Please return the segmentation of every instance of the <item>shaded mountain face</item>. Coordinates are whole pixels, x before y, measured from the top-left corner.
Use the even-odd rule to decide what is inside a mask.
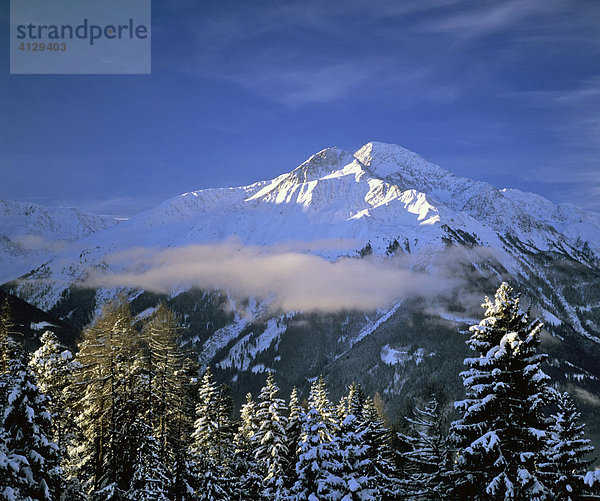
[[[122,289],[130,296],[135,315],[147,316],[161,299],[179,313],[184,327],[182,340],[195,348],[201,363],[212,365],[218,378],[232,386],[237,399],[263,385],[266,369],[275,370],[285,392],[296,386],[305,392],[312,379],[323,373],[336,397],[355,379],[371,393],[380,391],[392,420],[413,396],[441,389],[456,397],[462,390],[458,373],[468,352],[464,344],[468,327],[483,317],[479,304],[504,280],[509,281],[545,322],[543,350],[551,355],[547,371],[559,385],[570,389],[586,412],[593,432],[600,435],[600,423],[591,419],[600,404],[600,215],[566,204],[556,205],[536,195],[515,190],[500,190],[488,184],[456,176],[399,146],[370,142],[353,154],[334,148],[321,151],[289,173],[245,187],[201,190],[184,194],[120,223],[90,232],[30,267],[28,275],[13,275],[3,288],[79,328],[88,323],[100,304]],[[348,299],[362,290],[387,292],[380,304],[361,307]],[[334,307],[318,309],[314,303],[288,300],[300,290],[305,297],[335,295]],[[395,276],[404,283],[394,289]]]
[[[68,323],[39,309],[23,300],[0,289],[0,305],[3,307],[8,304],[11,320],[13,324],[12,331],[16,338],[20,340],[29,349],[37,349],[40,345],[40,338],[43,332],[48,330],[54,333],[60,342],[67,346],[73,346],[77,336],[77,331]]]

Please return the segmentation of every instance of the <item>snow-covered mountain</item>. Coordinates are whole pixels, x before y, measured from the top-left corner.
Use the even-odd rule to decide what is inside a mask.
[[[60,251],[73,242],[98,231],[108,228],[116,223],[113,218],[93,215],[76,208],[49,208],[29,203],[0,200],[0,283],[16,278],[38,266],[50,260]]]
[[[6,281],[34,268],[34,272],[10,284],[9,291],[66,319],[85,319],[112,291],[104,289],[83,292],[74,286],[91,272],[140,271],[136,262],[107,260],[109,255],[134,248],[171,249],[196,244],[211,244],[235,237],[241,246],[267,246],[305,242],[301,250],[334,261],[342,256],[406,256],[414,269],[429,270],[442,260],[446,272],[463,278],[463,287],[434,300],[404,298],[376,311],[322,314],[300,311],[275,313],[255,298],[232,298],[226,290],[190,291],[190,283],[174,283],[166,298],[174,309],[180,310],[186,324],[186,339],[195,346],[202,362],[212,363],[231,384],[250,381],[267,367],[284,373],[288,383],[301,385],[302,378],[323,373],[344,382],[351,367],[359,367],[364,386],[380,390],[390,399],[409,389],[418,373],[429,379],[437,369],[444,376],[459,366],[464,349],[461,332],[482,313],[472,307],[504,279],[514,284],[547,322],[546,348],[562,385],[577,384],[582,394],[599,405],[600,309],[600,215],[568,204],[555,204],[537,195],[510,189],[498,189],[487,183],[459,177],[399,146],[372,142],[352,154],[333,147],[320,151],[289,173],[244,187],[201,190],[182,194],[116,225],[73,211],[70,217],[35,208],[36,217],[13,209],[0,218],[0,256],[20,260],[14,237],[20,233],[51,240],[53,234],[70,235],[71,244],[35,262],[23,260],[30,269],[17,269]],[[147,314],[162,296],[130,289],[135,312]]]
[[[286,242],[355,241],[358,250],[369,244],[375,254],[384,254],[396,246],[415,255],[441,249],[450,241],[507,251],[510,257],[501,263],[509,270],[520,274],[528,271],[516,261],[523,258],[523,249],[534,252],[555,252],[596,268],[600,254],[600,215],[565,204],[556,205],[539,196],[515,190],[498,189],[489,184],[458,177],[399,146],[373,142],[365,145],[353,155],[336,148],[326,149],[314,155],[297,168],[270,181],[262,181],[246,187],[199,190],[173,198],[116,226],[72,209],[66,214],[33,208],[30,216],[26,207],[10,211],[0,220],[0,232],[12,239],[18,233],[53,241],[56,234],[63,240],[72,240],[90,234],[67,249],[40,271],[55,287],[55,296],[35,297],[35,291],[28,297],[36,304],[50,308],[63,290],[85,275],[89,267],[101,265],[106,255],[134,247],[166,248],[223,241],[235,235],[243,244],[268,246]],[[312,247],[313,251],[332,259],[348,253],[346,248],[332,250],[330,242],[325,249]]]

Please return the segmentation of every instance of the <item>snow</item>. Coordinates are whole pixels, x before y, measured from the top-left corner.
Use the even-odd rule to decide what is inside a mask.
[[[411,353],[408,347],[399,349],[391,348],[389,344],[382,347],[380,354],[381,361],[388,365],[404,365],[410,361],[414,361],[417,366],[427,357],[435,356],[435,353],[431,352],[426,354],[424,348],[419,348]]]
[[[135,317],[138,319],[144,319],[152,315],[156,309],[155,307],[149,307],[141,312]]]
[[[207,364],[214,357],[217,352],[238,336],[250,321],[250,318],[246,317],[241,318],[238,316],[234,322],[219,329],[204,343],[199,359],[202,363]],[[198,340],[193,339],[192,343]]]
[[[112,218],[93,215],[76,208],[49,208],[29,203],[10,201],[0,199],[0,284],[13,279],[40,266],[68,248],[72,243],[96,232],[104,230],[118,222]]]
[[[388,345],[383,346],[380,353],[380,357],[383,362],[389,365],[393,365],[397,364],[404,365],[407,361],[412,360],[408,350],[399,350],[393,349]]]
[[[334,147],[322,150],[294,169],[275,178],[240,187],[207,189],[185,193],[117,224],[115,220],[90,215],[76,209],[52,209],[12,202],[0,202],[0,267],[5,273],[4,282],[43,265],[17,292],[37,306],[50,310],[66,288],[84,277],[91,267],[105,267],[115,272],[135,269],[133,261],[117,264],[105,261],[107,255],[137,247],[162,249],[197,244],[221,242],[233,236],[243,245],[269,246],[294,242],[307,243],[308,251],[331,260],[351,254],[342,242],[356,241],[355,251],[370,243],[375,254],[384,254],[390,241],[409,242],[411,254],[423,256],[422,264],[427,267],[446,246],[444,226],[474,236],[482,246],[504,251],[495,255],[507,270],[517,276],[531,273],[526,255],[502,243],[500,236],[510,235],[526,246],[542,250],[581,249],[584,242],[592,254],[600,255],[600,215],[565,204],[556,205],[537,195],[508,189],[498,190],[490,184],[459,177],[400,146],[371,141],[353,154]],[[600,343],[596,327],[582,325],[575,311],[557,290],[557,297],[569,318],[559,318],[548,310],[543,313],[547,324],[571,323],[580,334]],[[362,331],[352,344],[373,332],[387,319],[385,315]],[[233,339],[226,331],[217,334],[222,341]],[[64,246],[48,248],[46,241],[57,242]],[[449,320],[460,322],[466,320],[451,314]],[[16,238],[24,234],[35,238],[21,241]],[[190,284],[181,284],[177,292],[186,290]],[[35,242],[44,249],[30,249]]]
[[[256,364],[251,368],[251,372],[256,374],[259,373],[270,372],[274,372],[274,369],[267,367],[263,364]]]
[[[473,325],[478,324],[479,320],[469,317],[461,316],[442,310],[438,310],[440,311],[436,311],[436,314],[442,318],[450,321],[457,324],[462,324]]]
[[[584,479],[584,483],[590,487],[600,483],[600,469],[595,469],[597,470],[587,472],[585,475]]]
[[[41,330],[47,327],[55,327],[54,325],[48,322],[42,321],[42,322],[35,323],[37,322],[31,322],[30,325],[30,329],[36,331]]]
[[[562,322],[561,320],[550,312],[545,309],[542,310],[542,315],[546,322],[552,325],[556,326],[561,324]]]
[[[356,337],[350,341],[350,348],[360,341],[374,332],[384,323],[388,321],[401,305],[403,301],[399,301],[388,310],[384,310],[379,312],[379,315],[375,321],[371,320],[368,316],[364,315],[367,322]],[[336,359],[341,357],[350,350],[346,350],[345,352],[338,355]]]
[[[276,318],[272,318],[268,320],[265,330],[251,341],[252,333],[246,335],[239,340],[229,351],[227,357],[218,364],[222,368],[235,367],[243,371],[247,370],[252,362],[258,354],[268,349],[274,341],[278,339],[288,326],[286,321],[292,318],[294,314],[287,314]]]

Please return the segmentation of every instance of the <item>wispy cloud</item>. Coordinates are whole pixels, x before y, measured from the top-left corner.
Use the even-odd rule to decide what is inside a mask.
[[[363,98],[393,91],[397,102],[415,103],[420,101],[453,102],[460,91],[456,84],[439,78],[439,65],[418,54],[418,64],[411,60],[419,29],[410,18],[436,13],[456,4],[458,0],[439,0],[425,3],[411,0],[404,2],[385,1],[370,5],[358,0],[350,0],[342,4],[318,1],[274,3],[265,8],[248,5],[232,10],[213,12],[189,27],[196,41],[195,61],[180,70],[198,77],[218,79],[235,84],[270,101],[293,108],[315,103],[330,103],[357,95]]]
[[[192,286],[221,290],[238,297],[254,297],[269,300],[273,307],[288,311],[321,311],[328,312],[346,309],[371,310],[386,306],[399,299],[418,296],[433,296],[457,284],[453,279],[413,271],[397,260],[365,259],[346,258],[331,262],[319,256],[293,251],[246,246],[233,242],[211,245],[198,245],[157,251],[143,248],[133,249],[113,256],[108,260],[112,267],[135,262],[135,270],[116,273],[93,272],[83,285],[98,287],[130,287],[166,293],[181,286]]]
[[[533,17],[544,16],[564,7],[564,0],[549,0],[542,2],[535,0],[510,0],[502,2],[457,2],[455,11],[432,20],[426,24],[427,29],[434,32],[448,33],[461,38],[477,38],[485,35],[518,28],[523,22],[528,21]]]
[[[600,106],[600,76],[596,76],[578,82],[573,86],[569,88],[555,89],[550,90],[546,89],[542,90],[538,89],[507,92],[505,96],[511,98],[519,99],[526,105],[540,107],[558,107],[579,106],[584,102],[587,104],[596,104]]]
[[[303,67],[277,69],[272,67],[267,67],[259,72],[231,74],[224,77],[243,87],[254,91],[270,99],[292,107],[313,103],[327,103],[344,98],[354,89],[374,75],[376,68],[372,65],[365,65],[350,61],[346,61],[322,67],[308,65]]]

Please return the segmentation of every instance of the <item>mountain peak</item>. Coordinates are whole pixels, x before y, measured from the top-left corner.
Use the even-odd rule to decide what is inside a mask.
[[[398,145],[372,141],[366,144],[357,151],[354,155],[360,162],[367,166],[374,175],[382,177],[394,177],[401,176],[410,181],[420,177],[430,177],[439,178],[449,174],[449,172],[427,161],[417,154],[410,150]]]
[[[347,164],[352,162],[353,158],[351,154],[337,147],[326,148],[313,155],[289,174],[301,182],[306,182],[318,179],[322,177],[342,169]]]

